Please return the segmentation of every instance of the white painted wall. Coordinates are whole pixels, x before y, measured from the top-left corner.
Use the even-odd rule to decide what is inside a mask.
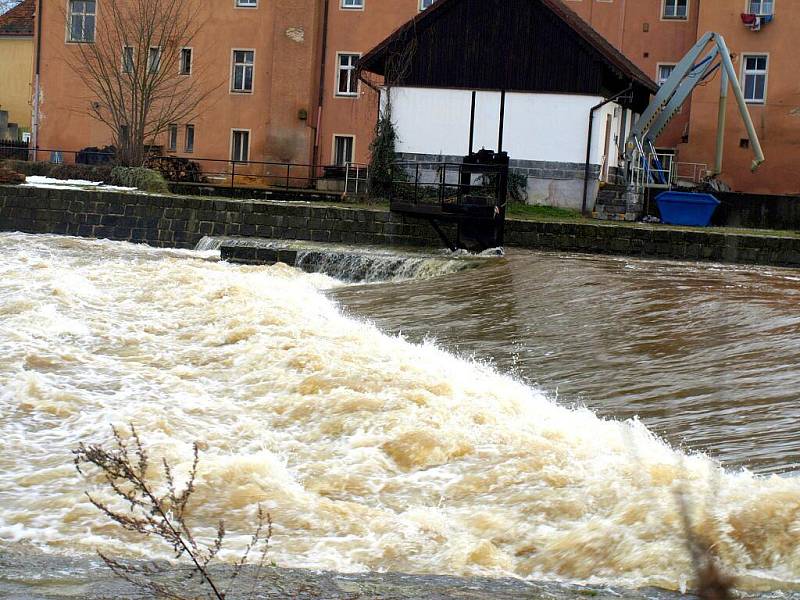
[[[507,93],[504,146],[511,159],[580,163],[585,162],[589,110],[604,99],[596,96],[557,94],[537,94]],[[471,91],[463,90],[396,87],[392,89],[393,116],[399,139],[397,146],[399,152],[424,154],[465,155],[469,148],[469,138]],[[500,92],[478,92],[476,102],[475,136],[474,149],[486,148],[497,149],[500,103]],[[606,115],[613,115],[609,166],[617,166],[617,155],[624,140],[619,139],[622,108],[612,102],[596,112],[590,162],[599,165],[604,147]]]

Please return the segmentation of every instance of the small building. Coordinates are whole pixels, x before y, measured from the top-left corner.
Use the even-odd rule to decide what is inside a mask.
[[[31,129],[31,80],[33,71],[34,41],[34,0],[25,0],[0,16],[0,140],[19,140]]]
[[[593,207],[600,181],[614,181],[623,144],[637,114],[643,111],[657,87],[653,81],[576,14],[557,0],[441,0],[407,23],[363,57],[359,65],[364,79],[376,74],[382,84],[381,101],[383,107],[391,99],[391,115],[398,135],[397,150],[401,160],[423,162],[458,161],[470,151],[470,137],[475,151],[482,148],[508,151],[512,169],[527,176],[528,203],[580,209],[582,205],[587,148],[589,152],[588,210]],[[590,113],[593,120],[589,141]]]

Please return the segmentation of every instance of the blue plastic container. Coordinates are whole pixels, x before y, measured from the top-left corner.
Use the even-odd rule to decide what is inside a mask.
[[[708,226],[713,215],[720,203],[715,197],[709,194],[668,191],[660,194],[655,198],[661,215],[662,222],[675,225],[700,226]]]

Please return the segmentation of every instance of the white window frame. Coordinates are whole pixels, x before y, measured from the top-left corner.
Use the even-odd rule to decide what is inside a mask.
[[[350,160],[351,164],[354,160],[356,151],[356,136],[353,134],[338,133],[334,133],[332,137],[331,163],[336,166],[344,166],[347,162],[340,165],[336,162],[336,153],[337,139],[342,138],[348,138],[352,140],[351,145],[351,153]]]
[[[174,123],[168,125],[167,134],[167,152],[177,152],[178,132],[178,125]]]
[[[421,12],[425,10],[431,6],[437,1],[435,0],[419,0],[419,11]]]
[[[77,13],[73,12],[73,3],[80,1],[85,2],[88,0],[67,0],[66,39],[67,43],[94,43],[96,38],[97,20],[98,4],[98,0],[94,0],[94,12],[90,13],[85,11],[81,13]],[[82,30],[82,37],[79,39],[73,39],[72,34],[72,27],[73,19],[78,16],[83,19]],[[87,16],[94,17],[91,39],[86,38],[85,21]]]
[[[231,52],[231,56],[230,93],[238,95],[241,94],[251,94],[254,92],[255,84],[255,72],[256,50],[252,48],[234,48]],[[246,70],[248,66],[251,70],[251,84],[250,89],[235,89],[236,71],[237,65],[240,65]],[[252,53],[252,63],[236,63],[236,52],[248,52]],[[242,81],[243,85],[246,79],[243,73]]]
[[[760,16],[764,16],[773,15],[775,10],[775,0],[746,0],[745,12],[748,14],[754,14]],[[759,12],[753,11],[753,3],[758,1],[760,8]],[[769,3],[770,7],[768,12],[764,11],[763,8],[765,3]]]
[[[179,56],[179,75],[185,76],[189,76],[192,74],[194,61],[194,56],[193,47],[182,47]],[[189,54],[189,68],[187,72],[183,72],[183,57],[186,50]]]
[[[194,124],[186,124],[184,128],[184,153],[193,153],[196,140],[196,129]],[[190,129],[192,133],[191,138],[192,142],[190,146],[189,141],[189,133]]]
[[[656,68],[656,78],[655,80],[659,87],[663,85],[666,81],[666,79],[662,80],[661,75],[661,71],[662,67],[671,67],[670,76],[674,70],[677,65],[674,63],[657,63]]]
[[[245,163],[250,161],[251,133],[251,129],[231,128],[230,145],[230,154],[229,154],[231,162],[238,163]],[[234,147],[235,141],[236,133],[247,133],[247,138],[246,157],[243,159],[237,159],[234,154],[235,146]]]
[[[234,2],[235,8],[239,8],[250,9],[258,8],[258,0],[235,0]]]
[[[336,71],[336,79],[335,96],[346,98],[354,98],[359,96],[360,84],[356,76],[356,69],[355,65],[361,57],[361,53],[357,52],[340,51],[336,53],[336,61],[335,65]],[[356,91],[340,92],[342,71],[348,72],[348,78],[352,76]],[[345,68],[342,67],[342,56],[357,57],[354,63]]]
[[[365,10],[365,0],[340,0],[340,9],[348,11],[361,11]]]
[[[688,21],[691,11],[691,0],[686,0],[686,13],[682,16],[678,15],[677,11],[680,0],[662,0],[661,15],[661,20],[672,21]],[[673,14],[669,15],[666,13],[669,5],[673,5]]]
[[[745,93],[745,102],[749,104],[761,105],[765,105],[767,101],[770,58],[769,53],[741,53],[741,71],[740,78],[743,95]],[[746,95],[746,77],[749,75],[760,75],[764,74],[764,87],[762,99],[748,99]],[[747,58],[766,58],[766,66],[764,70],[747,70]]]

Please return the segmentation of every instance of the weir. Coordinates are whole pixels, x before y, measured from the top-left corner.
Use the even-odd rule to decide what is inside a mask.
[[[221,259],[229,262],[243,264],[268,264],[284,263],[309,273],[322,273],[346,282],[360,282],[369,283],[429,278],[478,267],[502,254],[489,252],[479,255],[444,251],[435,253],[428,250],[404,251],[390,250],[384,247],[353,248],[349,246],[307,242],[296,242],[258,238],[242,238],[205,236],[197,245],[196,249],[200,251],[219,250]]]

